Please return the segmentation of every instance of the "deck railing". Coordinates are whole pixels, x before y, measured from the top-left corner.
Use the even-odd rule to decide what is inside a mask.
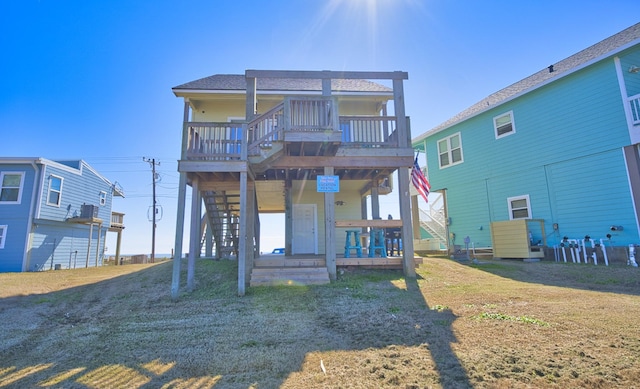
[[[124,213],[115,212],[111,212],[111,220],[110,225],[113,227],[124,227],[124,223],[123,221],[124,217]]]
[[[342,141],[346,146],[361,147],[398,147],[398,138],[396,128],[396,117],[390,116],[340,116],[340,129],[342,132]]]
[[[285,117],[289,120],[285,124],[288,131],[332,131],[336,126],[337,122],[335,121],[337,112],[336,106],[336,102],[333,98],[303,97],[287,97],[284,102],[285,110]]]
[[[246,136],[241,123],[207,122],[189,122],[186,127],[188,132],[186,158],[192,160],[241,160],[241,154],[243,137],[247,137],[247,147],[248,155],[260,155],[260,149],[272,147],[273,143],[285,140],[285,132],[311,132],[334,131],[342,132],[342,147],[398,147],[397,122],[395,116],[338,116],[337,103],[334,98],[320,97],[287,97],[284,101],[263,114],[261,114],[246,124]]]
[[[628,100],[630,105],[632,117],[633,125],[640,125],[640,94],[637,94],[637,95],[629,97]]]
[[[186,155],[187,159],[204,160],[239,160],[241,157],[241,150],[243,135],[243,128],[241,123],[224,123],[202,122],[190,122],[188,125],[188,135]]]
[[[283,131],[285,127],[284,120],[284,103],[282,103],[277,105],[265,113],[260,115],[248,123],[248,134],[249,140],[248,155],[259,155],[259,147],[271,147],[274,141],[281,140],[283,137]]]

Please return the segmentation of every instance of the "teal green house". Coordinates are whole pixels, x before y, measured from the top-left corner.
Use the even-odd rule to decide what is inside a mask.
[[[419,152],[434,193],[443,197],[449,251],[469,246],[493,247],[492,225],[498,222],[524,219],[530,221],[526,244],[550,249],[572,240],[602,241],[607,247],[640,244],[639,214],[640,204],[640,22],[489,96],[438,126],[413,139],[413,147]]]

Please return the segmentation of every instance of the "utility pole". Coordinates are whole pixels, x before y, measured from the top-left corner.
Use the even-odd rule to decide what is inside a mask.
[[[156,221],[157,208],[156,197],[156,185],[157,175],[155,169],[156,165],[160,165],[160,161],[156,162],[155,158],[150,159],[143,156],[143,161],[150,163],[152,170],[152,200],[153,204],[152,209],[152,245],[150,261],[151,263],[155,263],[155,243]]]

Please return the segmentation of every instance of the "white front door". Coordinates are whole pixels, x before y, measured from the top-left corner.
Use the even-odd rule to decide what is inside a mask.
[[[293,210],[292,227],[293,231],[292,254],[317,254],[317,237],[316,230],[317,208],[316,204],[293,204]]]

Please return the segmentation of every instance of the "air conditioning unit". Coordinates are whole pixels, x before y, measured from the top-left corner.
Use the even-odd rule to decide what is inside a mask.
[[[81,218],[97,218],[98,216],[99,207],[95,205],[91,205],[83,204],[81,207]]]

